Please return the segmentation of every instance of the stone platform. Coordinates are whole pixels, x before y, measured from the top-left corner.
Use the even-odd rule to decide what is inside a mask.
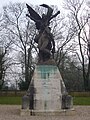
[[[20,114],[22,116],[71,116],[76,115],[76,113],[75,109],[71,108],[73,109],[66,109],[68,110],[64,109],[57,111],[49,110],[51,111],[46,110],[48,111],[43,110],[45,111],[40,110],[42,111],[37,110],[23,109],[21,109]]]
[[[35,68],[34,74],[30,85],[26,95],[24,96],[22,100],[22,104],[21,115],[29,114],[32,115],[58,115],[63,114],[63,115],[67,114],[71,114],[74,113],[73,106],[72,97],[68,95],[67,94],[66,89],[65,91],[65,86],[59,71],[57,67],[58,66],[52,65],[37,65]]]
[[[60,87],[61,85],[60,81],[61,77],[59,72],[56,66],[48,65],[39,65],[38,67],[37,65],[34,73],[34,86],[35,90],[34,99],[34,110],[39,111],[43,111],[47,112],[45,111],[55,110],[53,111],[57,110],[61,110],[61,101],[60,103],[62,95],[61,92],[61,87]]]

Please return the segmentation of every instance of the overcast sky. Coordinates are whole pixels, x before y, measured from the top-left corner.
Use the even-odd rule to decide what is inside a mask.
[[[35,5],[39,5],[44,3],[50,5],[57,5],[59,9],[60,7],[62,2],[60,2],[64,0],[0,0],[0,8],[1,8],[5,5],[9,4],[9,2],[15,3],[13,2],[23,2]]]

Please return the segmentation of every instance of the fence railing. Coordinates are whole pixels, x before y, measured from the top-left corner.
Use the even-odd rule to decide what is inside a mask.
[[[0,92],[0,96],[21,96],[25,95],[26,91],[13,90],[3,90],[1,91]]]
[[[25,95],[26,91],[14,90],[3,90],[1,91],[0,92],[0,96],[21,96]],[[77,97],[90,97],[90,92],[70,92],[69,94],[74,97],[76,96]]]

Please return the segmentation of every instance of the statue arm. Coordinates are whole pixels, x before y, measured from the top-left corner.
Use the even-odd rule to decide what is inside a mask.
[[[50,20],[57,16],[59,13],[60,15],[60,11],[59,11],[56,13],[52,16],[51,16]]]
[[[44,7],[47,8],[48,8],[47,15],[48,18],[50,18],[53,12],[53,9],[49,6],[45,4],[41,4],[43,5],[39,5]]]

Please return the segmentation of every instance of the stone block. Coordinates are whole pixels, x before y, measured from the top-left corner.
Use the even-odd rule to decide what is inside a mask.
[[[62,96],[62,109],[69,109],[73,108],[73,100],[72,96],[71,96],[67,94],[63,95]]]
[[[22,109],[29,109],[30,102],[29,97],[30,96],[24,95],[22,98]]]

